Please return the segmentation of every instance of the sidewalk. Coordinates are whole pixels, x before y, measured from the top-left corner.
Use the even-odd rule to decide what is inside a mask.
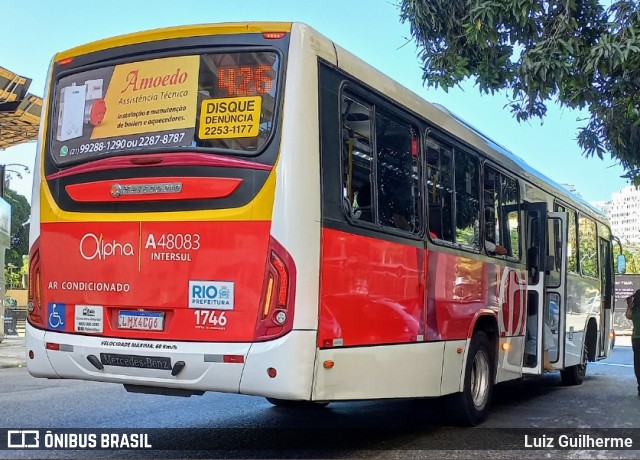
[[[19,336],[5,336],[4,340],[0,343],[0,369],[19,367],[26,367],[25,344],[25,339],[24,332],[20,332]]]

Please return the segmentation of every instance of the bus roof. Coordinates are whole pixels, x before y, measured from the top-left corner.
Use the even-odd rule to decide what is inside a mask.
[[[209,24],[189,25],[155,29],[137,32],[104,39],[88,43],[56,54],[54,61],[59,61],[81,55],[121,46],[177,38],[182,38],[215,34],[238,34],[272,32],[291,32],[292,22],[244,22],[242,23],[225,23]]]

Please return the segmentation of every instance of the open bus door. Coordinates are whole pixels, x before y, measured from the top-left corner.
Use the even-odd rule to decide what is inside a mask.
[[[523,374],[540,374],[544,372],[544,349],[548,350],[548,360],[554,369],[564,369],[564,350],[566,315],[566,274],[567,252],[567,214],[563,212],[547,212],[547,203],[530,203],[525,206],[526,218],[526,236],[528,283],[527,296],[527,315],[523,364]]]
[[[613,275],[612,242],[599,237],[601,268],[601,315],[599,338],[600,336],[599,357],[608,357],[613,346],[614,337],[613,326],[614,301],[613,296]]]

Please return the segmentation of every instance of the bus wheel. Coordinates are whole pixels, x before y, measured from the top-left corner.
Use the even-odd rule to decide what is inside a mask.
[[[476,332],[473,336],[471,341],[465,368],[464,387],[462,392],[450,396],[453,420],[457,424],[467,426],[474,426],[480,423],[487,415],[491,401],[494,377],[493,355],[490,342],[485,332]]]
[[[322,402],[307,401],[295,400],[286,400],[274,398],[267,397],[266,400],[273,405],[277,407],[297,408],[302,409],[321,409],[326,407],[330,403]]]
[[[578,385],[582,384],[585,378],[586,374],[588,359],[588,348],[587,350],[586,340],[584,340],[583,347],[581,363],[580,364],[568,367],[564,370],[560,371],[562,381],[564,385]]]

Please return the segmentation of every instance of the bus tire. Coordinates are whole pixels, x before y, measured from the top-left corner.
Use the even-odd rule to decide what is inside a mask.
[[[266,397],[265,399],[274,406],[279,407],[293,408],[306,409],[320,409],[324,408],[328,406],[328,402],[316,402],[312,401],[292,400],[287,400],[275,398]]]
[[[583,384],[586,374],[588,359],[588,351],[585,339],[583,343],[583,348],[581,362],[580,364],[568,367],[565,369],[560,371],[562,383],[569,386],[578,385]]]
[[[463,392],[450,395],[451,412],[452,420],[456,425],[469,426],[475,426],[482,422],[488,414],[492,396],[494,380],[494,358],[490,340],[485,332],[480,331],[473,334],[471,341],[465,368]]]

